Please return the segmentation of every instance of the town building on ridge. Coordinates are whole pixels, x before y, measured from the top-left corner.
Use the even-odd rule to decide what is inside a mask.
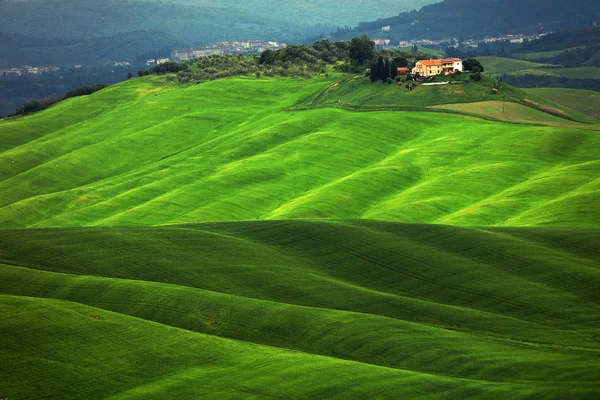
[[[447,58],[443,59],[418,60],[412,71],[412,75],[417,75],[422,77],[426,77],[443,74],[445,75],[452,74],[458,71],[463,71],[462,59],[456,58]]]

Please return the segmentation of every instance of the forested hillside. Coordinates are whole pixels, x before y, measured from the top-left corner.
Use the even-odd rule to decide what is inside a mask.
[[[418,11],[402,13],[397,16],[360,24],[354,30],[340,30],[333,36],[337,39],[344,39],[363,33],[382,36],[381,26],[391,26],[390,30],[382,35],[395,41],[416,38],[438,39],[447,38],[482,38],[487,35],[491,36],[509,33],[526,33],[550,31],[558,29],[569,29],[591,27],[593,22],[600,17],[600,3],[594,0],[577,0],[566,2],[558,0],[543,1],[539,0],[445,0],[440,3],[424,6]]]
[[[28,65],[48,65],[71,66],[76,64],[87,65],[97,65],[111,61],[127,60],[145,62],[148,55],[163,55],[168,57],[173,48],[187,44],[171,35],[154,30],[148,31],[135,31],[94,38],[67,37],[50,39],[0,32],[0,67],[6,67]]]
[[[136,31],[159,31],[171,35],[182,41],[199,44],[235,38],[281,40],[290,40],[301,38],[305,32],[298,27],[302,24],[279,21],[269,16],[263,16],[215,7],[197,7],[176,5],[153,2],[144,3],[132,1],[128,2],[109,0],[99,2],[92,0],[31,0],[17,3],[8,3],[0,4],[0,25],[3,32],[14,33],[36,37],[59,38],[71,40],[109,36]]]

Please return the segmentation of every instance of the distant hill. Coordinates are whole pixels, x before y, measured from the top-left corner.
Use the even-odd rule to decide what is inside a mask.
[[[526,43],[513,54],[513,57],[537,62],[557,64],[568,66],[600,67],[600,28],[593,28],[591,29],[568,31],[558,31],[535,40]]]
[[[564,67],[560,65],[546,64],[536,63],[519,59],[483,56],[478,58],[486,68],[485,73],[491,76],[500,78],[504,81],[513,85],[524,88],[552,87],[557,88],[565,88],[582,89],[600,91],[600,67]]]
[[[600,3],[595,0],[575,0],[567,2],[556,0],[446,0],[439,3],[424,6],[419,11],[405,12],[397,16],[360,24],[355,29],[339,31],[333,35],[337,39],[345,39],[363,33],[385,37],[395,40],[403,40],[417,38],[439,39],[448,38],[481,38],[487,35],[496,35],[508,33],[525,33],[549,31],[559,29],[569,29],[591,27],[593,22],[600,17]],[[390,26],[390,30],[384,33],[380,31],[382,26]]]
[[[173,36],[181,41],[198,44],[213,42],[228,39],[244,38],[280,40],[292,40],[303,36],[306,32],[297,25],[254,14],[248,14],[238,10],[228,10],[223,8],[186,6],[156,2],[145,2],[108,0],[100,2],[93,0],[32,0],[13,3],[0,3],[0,25],[3,32],[39,37],[75,40],[96,38],[137,31],[160,31]]]
[[[174,47],[184,45],[184,43],[173,36],[159,31],[134,31],[96,38],[76,39],[48,39],[0,32],[0,67],[6,67],[26,65],[55,65],[64,66],[76,64],[97,64],[112,61],[129,60],[127,61],[142,60],[148,54],[168,56]]]
[[[101,2],[93,0],[11,0],[0,2],[0,31],[37,37],[66,38],[107,36],[131,31],[148,30],[162,31],[192,44],[200,44],[224,40],[247,39],[264,39],[288,42],[298,42],[308,36],[332,30],[339,26],[354,25],[360,21],[378,18],[432,3],[434,0],[399,1],[395,0],[347,2],[342,7],[338,1],[326,0],[301,2],[266,0],[254,0],[242,1],[226,0],[217,2],[205,0],[131,1],[106,0]]]
[[[346,1],[342,3],[337,0],[313,0],[305,1],[283,0],[218,0],[218,6],[231,10],[238,10],[248,14],[265,15],[276,20],[284,21],[300,25],[315,25],[334,26],[355,25],[362,21],[367,21],[380,18],[421,7],[425,5],[434,3],[440,0],[378,0]],[[214,7],[216,3],[211,0],[163,0],[163,3],[176,4],[184,4],[205,7]],[[153,0],[139,0],[143,1],[155,1]]]
[[[442,86],[420,86],[411,92],[396,84],[370,83],[364,75],[348,83],[332,76],[308,79],[254,78],[225,79],[183,87],[161,76],[131,80],[88,96],[69,99],[30,117],[0,122],[0,161],[7,167],[0,171],[0,225],[8,227],[36,227],[90,225],[153,225],[207,221],[306,218],[355,218],[464,225],[598,225],[600,218],[598,183],[599,134],[591,126],[548,115],[544,122],[536,110],[515,109],[527,125],[509,118],[516,125],[427,111],[430,104],[511,100],[519,95],[518,89],[501,88],[499,96],[490,93],[491,80]],[[464,109],[468,115],[481,114],[481,109]],[[543,101],[524,93],[535,104]],[[514,152],[507,160],[505,148]]]

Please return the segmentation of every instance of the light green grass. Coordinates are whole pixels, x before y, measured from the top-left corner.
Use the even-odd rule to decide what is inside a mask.
[[[540,75],[571,78],[574,79],[600,79],[600,67],[574,67],[570,68],[540,67],[541,68],[529,69],[525,69],[517,71],[512,74],[521,75],[529,74],[534,75]]]
[[[489,56],[481,56],[476,59],[480,61],[484,68],[484,73],[487,75],[491,75],[495,77],[497,75],[510,74],[518,71],[536,69],[544,66],[548,64],[537,63],[523,60],[508,58]]]
[[[427,110],[426,106],[463,102],[468,112],[488,112],[495,120],[505,115],[479,100],[499,100],[488,92],[491,79],[440,87],[419,87],[415,90],[333,75],[327,78],[299,79],[235,78],[182,87],[159,76],[131,80],[88,96],[71,99],[29,117],[0,120],[0,399],[392,399],[590,399],[600,397],[600,267],[600,137],[596,131],[559,125],[575,124],[514,103],[510,123]],[[564,111],[570,118],[584,120],[573,110],[504,84],[499,97],[518,102],[526,99]]]
[[[571,78],[574,79],[600,79],[600,67],[559,67],[546,64],[542,64],[523,60],[497,57],[483,56],[477,58],[484,67],[486,75],[496,76],[505,74],[512,75],[540,75]]]
[[[439,105],[430,107],[437,109],[453,111],[485,117],[509,122],[528,123],[542,125],[562,127],[570,127],[582,129],[600,130],[600,124],[592,124],[588,125],[566,120],[563,118],[536,109],[522,104],[512,102],[496,100],[497,101],[489,100],[491,101]],[[558,109],[554,112],[561,113]]]
[[[332,81],[229,79],[168,91],[156,80],[133,80],[85,98],[76,98],[34,116],[0,123],[0,136],[9,138],[0,157],[2,165],[0,188],[0,225],[16,227],[99,225],[153,225],[210,221],[302,218],[359,218],[466,225],[565,225],[598,226],[600,222],[599,192],[600,138],[596,132],[567,128],[502,124],[431,112],[355,112],[331,107],[289,112],[290,105],[310,103]],[[328,97],[319,97],[327,105]]]
[[[432,55],[434,57],[440,58],[444,58],[445,56],[445,52],[441,50],[433,48],[419,46],[418,49],[419,52]],[[397,49],[401,51],[408,52],[412,52],[412,46],[405,46],[403,47],[398,47]]]
[[[528,92],[551,101],[582,113],[591,117],[597,120],[600,120],[600,92],[578,89],[552,88],[539,88],[537,89],[524,89]]]
[[[399,86],[396,82],[389,84],[380,82],[371,83],[366,77],[358,76],[340,81],[335,85],[322,92],[317,99],[301,105],[327,107],[343,107],[360,110],[369,109],[391,110],[406,109],[410,110],[421,109],[433,105],[490,100],[494,100],[499,97],[491,93],[490,89],[496,82],[492,79],[485,78],[479,82],[475,82],[469,79],[469,73],[459,75],[435,77],[435,82],[456,82],[452,84],[433,86],[428,86],[420,84],[412,91],[407,90],[405,84]],[[519,89],[508,85],[503,85],[502,95],[510,99],[519,100],[527,95]]]
[[[2,395],[15,399],[43,397],[80,398],[266,397],[303,398],[394,398],[398,396],[424,398],[593,398],[599,394],[598,299],[600,230],[596,229],[476,229],[363,221],[260,221],[167,227],[16,230],[0,231],[0,284],[3,339],[0,354]],[[43,392],[38,387],[52,375]]]
[[[559,50],[543,52],[530,52],[518,53],[514,54],[515,57],[520,59],[527,60],[533,60],[545,58],[550,58],[555,57],[569,51],[584,49],[587,46],[576,46],[578,47],[573,47]]]
[[[554,108],[566,118],[576,122],[592,123],[596,121],[583,114],[527,92],[523,90],[487,77],[478,82],[469,79],[470,73],[460,75],[436,76],[433,83],[449,83],[442,85],[434,85],[418,84],[414,90],[410,91],[406,89],[406,85],[390,84],[379,82],[372,83],[363,77],[359,76],[343,79],[323,90],[317,97],[298,104],[298,108],[332,107],[348,109],[355,111],[376,110],[423,110],[436,105],[504,100],[520,103],[530,100],[543,106]],[[500,91],[493,94],[491,88],[496,88]]]

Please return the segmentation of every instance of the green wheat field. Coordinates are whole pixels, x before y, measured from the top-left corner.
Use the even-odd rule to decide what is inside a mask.
[[[526,92],[506,85],[497,96],[489,93],[489,80],[407,90],[401,86],[369,83],[364,78],[335,75],[305,79],[242,77],[184,86],[162,77],[135,78],[88,96],[69,99],[37,114],[0,122],[0,399],[600,399],[600,122],[581,98],[589,94],[569,92],[573,100],[560,103],[560,94],[538,91]]]

